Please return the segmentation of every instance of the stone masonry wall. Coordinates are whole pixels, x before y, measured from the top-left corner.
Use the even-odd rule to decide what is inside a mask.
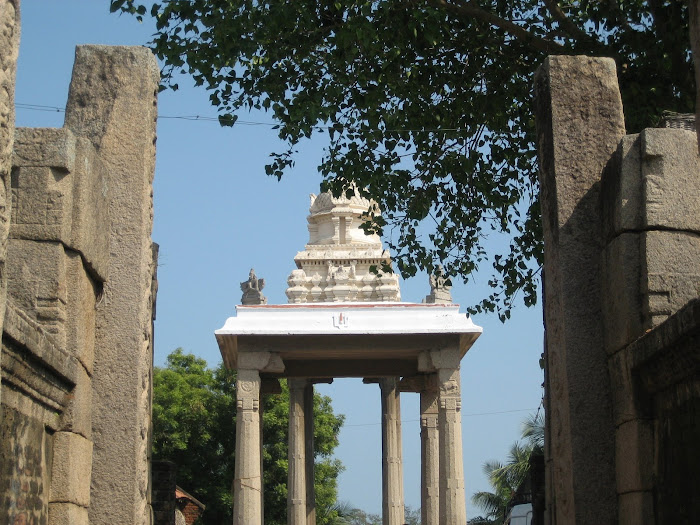
[[[700,286],[700,161],[696,133],[679,129],[647,129],[636,135],[624,136],[614,63],[608,60],[585,57],[550,57],[536,77],[538,144],[541,169],[541,194],[545,243],[544,293],[546,340],[546,524],[615,523],[620,525],[682,523],[697,523],[700,514],[694,473],[700,468],[696,445],[700,436]]]
[[[15,130],[10,113],[12,94],[7,54],[11,47],[0,48],[0,165],[0,176],[6,176],[12,206],[0,200],[0,223],[10,226],[5,239],[0,237],[0,287],[7,285],[7,297],[0,295],[0,306],[3,311],[0,422],[0,524],[29,523],[86,525],[90,523],[150,524],[150,433],[153,317],[155,310],[157,247],[151,242],[152,212],[152,180],[154,171],[157,70],[154,57],[144,48],[92,46],[78,47],[64,128],[25,128]],[[1,38],[10,39],[15,3],[0,1]],[[3,152],[13,146],[11,177]]]

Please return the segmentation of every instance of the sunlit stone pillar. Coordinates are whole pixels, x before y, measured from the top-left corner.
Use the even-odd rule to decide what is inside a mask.
[[[235,476],[233,486],[233,525],[262,525],[262,501],[260,429],[260,376],[258,370],[252,369],[238,369],[236,384],[237,403]]]
[[[379,382],[381,392],[382,410],[382,473],[383,503],[382,507],[383,525],[403,525],[404,521],[403,476],[401,453],[400,399],[397,382],[397,378],[393,377],[382,378]]]
[[[440,455],[439,459],[440,485],[439,503],[440,513],[439,525],[464,525],[466,521],[465,494],[462,445],[461,414],[461,396],[459,367],[453,368],[438,368],[439,407],[438,412],[438,426]]]
[[[312,381],[308,381],[304,389],[304,407],[305,441],[306,475],[306,525],[316,525],[315,490],[314,485],[315,481],[314,460],[314,422],[313,405],[314,389]]]
[[[290,402],[289,407],[288,467],[288,525],[307,525],[307,510],[306,506],[307,500],[306,473],[305,412],[305,392],[308,382],[304,379],[288,379],[289,393]]]
[[[439,525],[439,483],[440,479],[439,460],[438,403],[437,374],[427,374],[425,378],[425,382],[420,392],[421,455],[421,519],[422,525]]]

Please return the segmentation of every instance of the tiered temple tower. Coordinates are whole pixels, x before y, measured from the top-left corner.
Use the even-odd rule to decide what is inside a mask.
[[[390,254],[384,248],[378,234],[368,235],[360,227],[370,212],[378,213],[377,204],[356,194],[349,198],[343,195],[337,198],[328,191],[317,196],[312,193],[308,219],[309,239],[304,251],[298,253],[294,260],[297,268],[290,273],[286,294],[290,303],[327,302],[400,302],[399,277],[393,273],[381,273],[381,267],[391,264]]]

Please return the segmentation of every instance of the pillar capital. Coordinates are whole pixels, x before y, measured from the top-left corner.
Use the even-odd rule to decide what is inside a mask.
[[[283,361],[277,353],[262,351],[256,351],[252,352],[246,351],[240,351],[237,357],[237,370],[246,369],[272,373],[283,373],[285,369]]]
[[[450,347],[425,351],[418,355],[418,370],[421,372],[434,372],[443,369],[454,369],[458,368],[462,357],[463,356],[458,346]]]

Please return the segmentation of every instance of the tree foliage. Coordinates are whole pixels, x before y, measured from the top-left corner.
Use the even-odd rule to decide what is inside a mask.
[[[232,522],[232,504],[231,485],[234,478],[236,397],[235,392],[235,373],[224,368],[222,364],[211,370],[203,359],[187,354],[178,348],[168,356],[166,368],[154,368],[153,415],[153,454],[155,459],[163,459],[175,462],[178,469],[178,484],[206,504],[203,522],[217,525]],[[281,394],[264,396],[263,429],[263,478],[265,490],[265,517],[267,525],[282,525],[287,523],[287,457],[289,393],[284,382]],[[329,397],[314,395],[315,431],[315,483],[318,524],[331,525],[336,519],[337,477],[342,469],[340,462],[331,458],[344,417],[333,415]]]
[[[486,513],[472,521],[475,525],[500,524],[504,522],[511,505],[511,500],[530,473],[530,459],[533,454],[543,454],[544,442],[544,420],[539,413],[527,418],[522,425],[521,441],[515,442],[510,448],[506,462],[488,461],[483,465],[483,470],[492,486],[493,492],[483,491],[477,492],[472,495],[472,503]]]
[[[556,0],[322,0],[268,1],[236,0],[160,0],[143,4],[138,0],[111,0],[111,10],[155,17],[157,32],[151,45],[164,64],[165,84],[177,89],[174,72],[183,71],[210,92],[211,103],[218,108],[222,125],[233,125],[242,109],[259,108],[268,111],[278,124],[279,137],[287,144],[267,165],[268,174],[280,177],[293,163],[298,141],[325,132],[330,140],[318,167],[326,186],[338,194],[352,183],[380,203],[384,215],[368,227],[388,234],[399,271],[407,277],[424,268],[430,272],[442,261],[447,275],[468,278],[478,266],[491,265],[493,292],[471,310],[496,310],[504,320],[519,293],[527,305],[534,304],[542,252],[534,126],[531,106],[533,73],[548,54],[580,54],[612,57],[616,60],[629,133],[653,124],[663,111],[690,112],[693,107],[694,79],[689,47],[687,3],[677,0],[626,0],[615,2]],[[506,247],[494,247],[489,235],[507,239]]]

